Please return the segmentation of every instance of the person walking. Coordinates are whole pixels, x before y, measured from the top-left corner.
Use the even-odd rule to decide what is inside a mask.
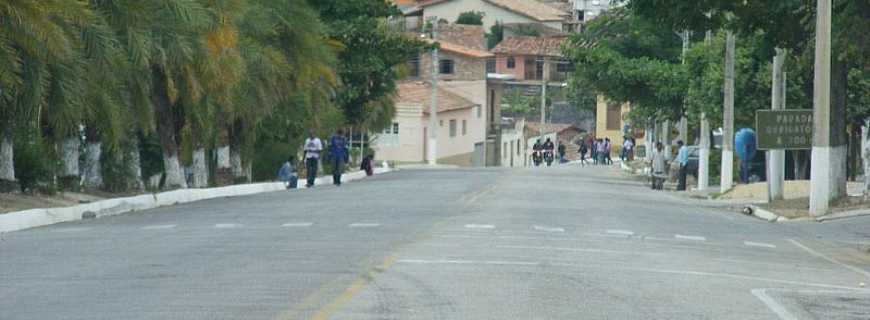
[[[606,149],[606,145],[603,139],[599,139],[595,142],[597,143],[596,148],[596,155],[597,155],[596,159],[598,164],[606,165],[606,159],[605,155]]]
[[[367,176],[372,176],[373,174],[373,156],[371,155],[366,155],[361,162],[361,164],[360,169],[365,171]]]
[[[677,159],[679,166],[679,175],[678,182],[677,191],[686,191],[686,183],[688,167],[689,155],[688,147],[684,145],[684,141],[678,139],[677,144],[679,148]]]
[[[566,152],[566,148],[562,141],[559,141],[557,149],[557,151],[559,155],[560,163],[562,163],[566,162],[565,157]]]
[[[291,155],[286,162],[282,165],[278,172],[278,180],[285,184],[286,189],[295,189],[297,186],[298,176],[296,170],[295,158]]]
[[[590,148],[591,157],[593,162],[593,166],[598,164],[598,148],[597,139],[592,139],[589,144]]]
[[[652,189],[657,190],[662,190],[664,181],[667,176],[667,166],[665,154],[662,143],[661,142],[657,142],[650,161],[652,186]]]
[[[580,162],[581,166],[585,166],[587,161],[586,160],[586,154],[588,153],[589,149],[585,141],[581,141],[579,144]]]
[[[632,139],[625,137],[620,158],[623,162],[630,160],[630,156],[634,145],[633,144]]]
[[[342,129],[338,129],[336,133],[330,139],[329,147],[333,174],[333,184],[337,186],[341,186],[341,177],[344,170],[344,166],[347,162],[349,154],[347,147],[347,140]]]
[[[318,164],[323,147],[322,141],[316,136],[313,130],[309,130],[309,136],[304,143],[304,155],[307,177],[306,187],[310,188],[314,186],[317,173]]]
[[[613,163],[611,156],[612,150],[612,146],[611,142],[609,138],[605,138],[605,142],[604,143],[605,147],[604,150],[605,164],[608,165],[612,165]]]

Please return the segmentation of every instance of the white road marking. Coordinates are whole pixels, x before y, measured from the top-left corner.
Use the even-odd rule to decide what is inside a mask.
[[[540,231],[549,232],[565,232],[565,229],[560,227],[551,227],[539,226],[535,225],[533,228],[536,230]]]
[[[153,230],[170,229],[175,227],[177,226],[173,224],[171,225],[152,225],[143,227],[140,229],[147,230]]]
[[[381,226],[381,224],[377,223],[353,223],[347,226],[354,228],[368,228]]]
[[[706,238],[702,236],[698,236],[684,235],[676,234],[675,237],[677,239],[687,240],[700,241],[706,241]]]
[[[91,229],[92,228],[86,227],[69,227],[67,228],[62,228],[54,230],[56,232],[78,232],[87,231]]]
[[[219,223],[221,224],[216,224],[215,223],[214,228],[219,228],[223,229],[230,228],[237,228],[242,226],[241,224],[229,223]]]
[[[760,300],[772,311],[782,320],[797,320],[797,318],[793,315],[783,306],[778,302],[772,298],[766,293],[766,289],[752,289],[751,293]]]
[[[296,223],[288,223],[282,224],[282,227],[309,227],[313,225],[313,223],[311,222],[300,222]]]
[[[792,239],[787,239],[792,243],[800,248],[813,255],[835,264],[836,264],[866,277],[870,278],[870,273],[860,268],[847,264],[843,263],[832,258],[826,256],[810,248],[805,246],[797,241]]]
[[[648,252],[626,251],[603,249],[581,248],[562,247],[546,246],[533,246],[511,245],[498,245],[497,248],[513,249],[536,250],[564,251],[575,252],[601,253],[624,254],[636,255],[640,254],[649,255],[658,255],[658,253]]]
[[[744,245],[749,246],[761,247],[772,248],[776,248],[776,245],[765,243],[758,242],[744,241]]]
[[[495,229],[495,226],[493,225],[481,224],[467,224],[466,223],[465,228],[476,229]]]
[[[633,231],[627,230],[614,229],[610,229],[605,231],[607,232],[605,233],[612,234],[628,236],[633,236],[635,233]]]
[[[489,260],[485,261],[467,260],[437,260],[415,259],[401,259],[396,261],[399,263],[414,264],[457,264],[500,265],[532,266],[540,265],[540,262],[522,261],[501,261]]]

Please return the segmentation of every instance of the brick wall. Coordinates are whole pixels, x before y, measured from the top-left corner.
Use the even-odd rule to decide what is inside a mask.
[[[465,81],[486,80],[486,58],[475,58],[443,51],[439,52],[439,59],[451,59],[454,63],[454,74],[441,74],[439,77],[440,80],[460,80]],[[425,53],[420,56],[420,77],[424,80],[431,79],[431,71],[432,65],[430,53]]]

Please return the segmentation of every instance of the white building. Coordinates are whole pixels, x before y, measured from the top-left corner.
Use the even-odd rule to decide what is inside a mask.
[[[556,30],[563,30],[564,21],[569,20],[571,12],[566,12],[535,0],[428,0],[419,2],[419,7],[423,9],[423,21],[433,16],[451,22],[455,22],[459,15],[464,12],[475,11],[484,13],[483,26],[485,30],[489,30],[496,22],[505,23],[539,23]]]
[[[428,82],[416,81],[409,81],[398,84],[396,107],[397,110],[392,125],[383,132],[376,135],[373,147],[377,159],[405,163],[426,163],[427,134],[429,129],[429,111],[431,103],[432,87]],[[439,163],[471,167],[475,152],[482,152],[481,147],[485,138],[486,117],[480,105],[455,93],[439,87],[438,94],[438,132],[437,159]]]
[[[582,23],[593,19],[608,10],[621,4],[616,3],[614,0],[573,0],[574,4],[574,13],[573,11],[574,19]]]

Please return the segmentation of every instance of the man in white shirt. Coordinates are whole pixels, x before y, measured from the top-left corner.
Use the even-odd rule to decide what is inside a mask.
[[[310,188],[314,186],[315,179],[316,179],[318,164],[323,147],[322,141],[316,136],[313,130],[309,130],[309,138],[306,139],[304,143],[304,154],[307,176],[307,180],[306,187]]]

